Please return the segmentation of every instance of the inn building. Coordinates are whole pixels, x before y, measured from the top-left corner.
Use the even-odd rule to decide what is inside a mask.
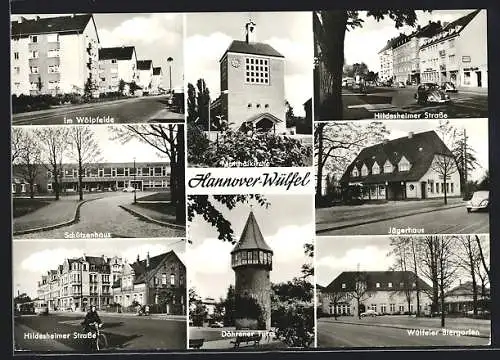
[[[60,94],[75,93],[84,94],[85,83],[90,79],[97,88],[98,70],[98,56],[99,38],[93,16],[89,14],[42,18],[38,16],[33,19],[28,19],[22,16],[16,21],[11,21],[11,93],[17,95],[33,95],[48,94],[55,95]]]
[[[418,289],[419,293],[420,314],[429,314],[431,310],[431,300],[427,294],[432,289],[429,285],[410,271],[344,271],[329,284],[321,290],[321,311],[325,314],[336,314],[340,316],[355,316],[368,310],[373,310],[380,314],[401,314],[416,313],[417,307],[416,294]],[[358,298],[360,303],[358,308]]]
[[[434,130],[426,132],[418,133],[409,132],[408,136],[386,141],[363,149],[345,171],[340,181],[342,188],[352,191],[359,187],[362,198],[366,200],[396,200],[441,198],[446,193],[446,197],[456,197],[461,196],[460,177],[454,156]]]
[[[124,81],[124,85],[123,93],[128,93],[130,88],[130,82],[138,80],[137,60],[135,46],[123,46],[119,47],[103,48],[99,49],[99,89],[100,93],[119,92],[120,81]]]
[[[151,305],[158,306],[160,312],[169,314],[186,315],[186,270],[185,266],[174,251],[170,251],[150,258],[149,254],[147,254],[146,258],[141,260],[138,254],[136,261],[132,263],[125,261],[122,264],[122,270],[120,276],[112,285],[113,301],[123,307],[133,307],[137,305]]]

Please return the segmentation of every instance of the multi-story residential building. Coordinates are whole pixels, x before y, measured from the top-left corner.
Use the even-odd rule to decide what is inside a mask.
[[[100,93],[115,92],[119,91],[120,81],[124,81],[123,93],[128,93],[130,88],[130,82],[138,80],[137,63],[136,51],[134,46],[122,46],[120,47],[103,48],[99,49],[99,89]]]
[[[402,34],[394,40],[392,48],[393,60],[393,74],[395,82],[402,82],[406,84],[413,83],[417,84],[420,83],[420,70],[419,51],[421,43],[426,39],[434,35],[441,30],[441,24],[439,21],[435,23],[430,21],[425,27],[418,26],[417,30],[408,35]]]
[[[412,272],[408,271],[344,271],[321,291],[322,296],[321,311],[326,314],[334,314],[348,316],[355,316],[368,310],[373,310],[381,314],[396,314],[415,313],[417,309],[417,289],[419,293],[420,314],[428,314],[431,310],[431,301],[428,294],[431,287]]]
[[[153,162],[147,163],[143,162],[131,163],[107,163],[85,164],[82,182],[84,191],[120,190],[129,187],[133,187],[142,191],[156,191],[168,189],[170,185],[170,168],[169,163],[161,162]],[[61,192],[77,192],[79,180],[77,164],[62,164],[59,181]],[[54,179],[51,171],[47,171],[47,167],[41,164],[39,167],[39,172],[33,184],[35,193],[44,193],[54,191]],[[29,179],[26,178],[22,165],[13,165],[12,193],[16,195],[28,195],[30,191]]]
[[[18,95],[26,95],[76,93],[84,94],[85,85],[88,81],[94,96],[97,88],[98,70],[98,53],[99,39],[93,16],[88,14],[43,18],[27,19],[21,16],[18,21],[11,21],[11,93]]]
[[[392,48],[393,44],[393,40],[389,40],[384,48],[378,52],[380,63],[380,67],[378,80],[383,82],[393,80],[394,73],[393,68],[393,50]]]
[[[346,188],[361,186],[361,196],[368,200],[398,200],[436,198],[444,196],[445,192],[448,197],[457,197],[461,195],[460,182],[460,177],[454,156],[434,130],[415,134],[409,133],[407,137],[403,137],[364,148],[355,159],[347,168],[340,181],[342,186]]]
[[[453,83],[457,86],[468,87],[488,87],[487,48],[487,21],[486,10],[476,10],[444,26],[441,32],[423,42],[420,47],[420,60],[421,76],[423,81],[440,83],[448,81]]]
[[[159,94],[159,93],[162,88],[163,75],[161,67],[154,67],[153,70],[152,82],[151,89],[151,93],[154,94]]]
[[[168,314],[173,314],[182,315],[186,314],[186,270],[185,266],[174,251],[171,251],[152,257],[148,254],[142,261],[138,255],[136,261],[132,263],[124,262],[122,266],[122,270],[120,278],[114,283],[112,288],[114,303],[119,304],[123,307],[129,307],[137,305],[156,305],[162,308],[159,310]]]
[[[139,74],[137,83],[142,89],[143,94],[148,94],[151,90],[153,78],[153,64],[152,60],[140,60],[137,62],[138,76]]]
[[[220,60],[221,99],[217,106],[211,106],[211,119],[219,115],[230,122],[235,128],[244,130],[253,128],[259,131],[272,131],[278,134],[286,133],[285,84],[284,80],[285,70],[285,57],[267,43],[256,42],[255,37],[256,25],[250,21],[246,26],[246,41],[234,40],[227,49]]]

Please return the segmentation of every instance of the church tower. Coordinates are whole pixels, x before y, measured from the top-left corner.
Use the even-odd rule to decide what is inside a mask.
[[[244,314],[235,318],[235,324],[237,330],[246,328],[256,330],[268,330],[271,326],[271,291],[270,272],[272,269],[272,260],[273,252],[265,241],[252,211],[249,215],[239,241],[236,245],[231,253],[231,261],[232,267],[235,273],[235,295],[243,299],[253,298],[260,307],[263,323],[259,325],[257,320],[250,314],[245,317],[245,309],[241,309],[236,308],[236,314]],[[237,300],[236,307],[241,306],[244,301],[240,303]]]

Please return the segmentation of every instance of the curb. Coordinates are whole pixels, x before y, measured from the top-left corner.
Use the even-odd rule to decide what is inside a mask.
[[[52,230],[71,225],[80,221],[80,207],[84,204],[88,202],[100,199],[102,198],[96,198],[94,199],[89,199],[81,201],[77,206],[75,212],[73,219],[62,223],[32,229],[17,231],[18,232],[13,232],[13,236],[19,235],[23,235],[37,232],[46,231]]]
[[[412,330],[416,328],[412,328],[402,325],[381,324],[372,324],[352,323],[353,322],[338,321],[337,319],[336,323],[340,323],[354,325],[366,326],[379,327],[391,328],[407,330]],[[482,338],[488,339],[491,337],[489,336],[482,335],[476,336],[478,335],[460,335],[463,336],[469,337]],[[442,330],[442,328],[436,328],[428,327],[425,329],[438,330]],[[449,329],[452,330],[454,329]]]
[[[169,223],[157,220],[126,207],[122,205],[119,205],[119,207],[128,212],[146,221],[157,224],[159,225],[168,227],[179,230],[185,230],[185,226]]]
[[[458,205],[455,205],[444,208],[433,209],[429,210],[423,210],[415,212],[409,214],[390,216],[385,218],[381,218],[372,220],[363,221],[356,223],[352,223],[350,224],[327,228],[319,230],[316,230],[316,234],[317,234],[329,231],[339,230],[347,228],[352,227],[369,224],[378,222],[390,220],[411,216],[420,214],[433,212],[446,210],[461,207],[464,205],[462,204]]]

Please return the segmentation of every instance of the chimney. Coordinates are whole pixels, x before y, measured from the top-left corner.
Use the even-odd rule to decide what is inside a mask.
[[[136,260],[138,262],[140,262],[140,257],[138,253]]]
[[[146,267],[149,268],[150,264],[150,258],[149,251],[147,252],[146,263]]]
[[[246,23],[245,27],[246,43],[254,43],[255,41],[255,30],[256,24],[252,21],[251,20],[247,23]]]
[[[411,139],[413,138],[414,133],[413,132],[409,132],[408,134],[408,138]]]

